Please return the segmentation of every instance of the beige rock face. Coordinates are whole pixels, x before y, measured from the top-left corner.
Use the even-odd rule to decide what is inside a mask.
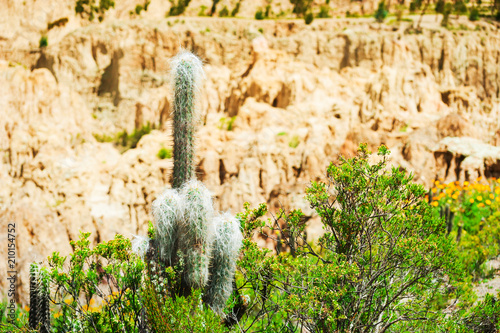
[[[118,232],[126,235],[146,233],[151,203],[169,182],[173,162],[156,156],[161,148],[172,148],[171,132],[169,60],[181,47],[194,50],[204,59],[207,78],[201,94],[197,154],[197,175],[213,193],[217,209],[239,212],[246,201],[254,205],[267,201],[271,208],[302,208],[310,220],[310,236],[318,235],[317,219],[304,200],[304,190],[310,181],[323,178],[326,166],[341,154],[352,155],[360,142],[368,142],[372,150],[384,142],[393,152],[391,163],[401,165],[414,173],[417,181],[428,185],[438,176],[449,181],[471,179],[480,176],[500,176],[498,148],[499,143],[500,35],[494,26],[478,22],[479,31],[452,32],[433,26],[435,17],[423,19],[423,34],[405,34],[406,26],[375,25],[371,19],[343,20],[316,20],[309,26],[298,20],[258,21],[243,19],[176,18],[162,19],[169,2],[152,1],[150,10],[140,17],[130,16],[128,6],[135,6],[133,1],[121,1],[102,24],[91,24],[74,16],[71,1],[54,2],[37,0],[32,7],[0,0],[0,6],[11,16],[9,23],[0,22],[0,220],[2,228],[10,221],[16,222],[21,300],[25,299],[28,262],[45,258],[53,251],[71,252],[69,241],[77,238],[80,230],[92,232],[95,242],[111,239]],[[125,151],[110,142],[99,142],[96,138],[115,138],[119,132],[139,130],[148,123],[156,129],[142,137],[136,148]],[[47,24],[63,17],[69,17],[66,25],[45,31]],[[37,49],[41,33],[48,34],[49,47]],[[252,16],[257,7],[242,7],[242,16]],[[190,10],[198,11],[200,6],[212,2],[199,0]],[[0,261],[0,273],[5,271],[6,261]]]

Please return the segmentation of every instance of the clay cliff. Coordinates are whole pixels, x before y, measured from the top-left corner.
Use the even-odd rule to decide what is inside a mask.
[[[135,1],[123,2],[101,23],[90,23],[75,16],[71,1],[35,1],[25,4],[0,1],[0,8],[11,18],[0,24],[0,225],[16,222],[19,284],[26,285],[28,262],[45,259],[52,251],[71,252],[69,241],[78,237],[79,230],[92,232],[95,242],[110,239],[118,232],[129,236],[146,233],[152,201],[170,181],[172,159],[158,157],[159,150],[171,148],[169,59],[182,48],[191,49],[204,59],[207,78],[201,97],[197,155],[197,175],[212,190],[217,209],[241,212],[244,201],[256,205],[266,201],[273,208],[301,208],[312,217],[312,213],[303,198],[305,186],[312,180],[323,177],[326,166],[341,154],[353,155],[359,142],[366,142],[374,149],[384,142],[393,153],[392,162],[414,173],[416,181],[428,186],[436,177],[448,181],[500,176],[500,33],[496,25],[481,21],[473,24],[460,17],[461,30],[442,29],[434,16],[424,16],[422,33],[416,34],[409,23],[376,24],[372,18],[316,20],[307,27],[302,20],[272,20],[198,18],[190,16],[163,18],[169,2],[154,1],[146,14],[131,17],[127,9]],[[120,144],[120,133],[138,133],[146,127],[153,130],[140,138],[135,148],[127,149]],[[67,23],[46,31],[48,23],[67,17]],[[38,47],[41,32],[48,37],[48,47]],[[0,272],[6,271],[6,261],[0,261]]]

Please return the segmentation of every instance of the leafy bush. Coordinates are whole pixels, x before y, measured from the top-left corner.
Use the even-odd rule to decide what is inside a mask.
[[[49,22],[47,25],[47,30],[50,30],[54,28],[55,27],[61,27],[66,25],[68,21],[68,18],[66,17],[64,17],[52,22]]]
[[[314,19],[314,16],[312,12],[307,12],[309,13],[305,14],[304,18],[306,25],[308,25],[312,23]]]
[[[293,4],[293,13],[298,15],[300,17],[304,17],[307,13],[311,11],[311,6],[313,2],[313,0],[290,0],[291,4]]]
[[[153,124],[152,126],[149,122],[138,129],[134,129],[134,131],[130,134],[125,130],[111,136],[104,134],[94,134],[95,139],[99,142],[114,142],[115,146],[119,147],[122,153],[129,149],[133,149],[136,148],[138,143],[143,136],[148,134],[157,127]]]
[[[217,5],[220,1],[221,0],[212,0],[212,5],[210,13],[210,16],[212,16],[216,13],[216,9]]]
[[[163,159],[170,159],[172,156],[172,149],[170,148],[166,148],[162,147],[157,154],[158,158]]]
[[[473,7],[470,12],[469,15],[469,20],[471,21],[475,21],[479,20],[480,16],[479,9],[477,7]]]
[[[228,17],[229,15],[229,8],[228,10],[227,6],[224,6],[222,10],[219,13],[219,17]]]
[[[264,11],[263,13],[262,9],[258,9],[256,13],[255,14],[255,19],[258,20],[263,20],[265,18],[264,15]]]
[[[422,0],[414,0],[410,2],[410,5],[409,9],[411,13],[413,13],[421,8],[422,4]]]
[[[445,1],[443,0],[438,0],[435,5],[435,9],[436,13],[443,13],[445,8]]]
[[[454,10],[455,13],[459,15],[462,14],[466,14],[467,12],[467,7],[466,3],[462,0],[459,0],[455,1],[453,6]]]
[[[191,0],[177,0],[177,2],[174,0],[169,0],[170,4],[171,2],[171,7],[168,14],[170,16],[178,16],[184,13],[186,8],[187,8]]]
[[[235,6],[231,12],[231,17],[235,17],[239,12],[241,4],[241,0],[237,2]]]
[[[133,13],[137,14],[135,15],[140,15],[142,11],[147,11],[148,9],[149,3],[150,5],[150,0],[146,0],[143,5],[137,4]]]
[[[388,14],[388,12],[387,8],[385,4],[385,1],[381,1],[380,3],[379,1],[378,7],[374,15],[374,16],[377,21],[377,22],[381,23],[384,21]]]
[[[324,5],[320,6],[320,11],[317,16],[319,18],[329,18],[331,17],[330,12],[330,7],[327,5]]]
[[[77,15],[78,13],[81,17],[86,18],[90,21],[93,21],[96,15],[100,23],[104,20],[105,14],[110,8],[114,8],[115,4],[114,0],[76,0],[75,11]]]
[[[500,183],[493,178],[487,185],[479,181],[471,183],[467,181],[463,183],[455,182],[445,184],[435,180],[434,187],[430,190],[428,198],[432,205],[448,216],[448,231],[456,241],[460,260],[463,264],[466,272],[476,280],[489,273],[484,271],[484,262],[497,256],[500,251]]]
[[[56,305],[52,313],[52,325],[55,331],[64,332],[79,330],[87,332],[114,332],[118,331],[139,332],[139,328],[145,325],[144,319],[141,315],[140,293],[142,274],[144,267],[144,263],[130,252],[132,242],[120,235],[116,236],[114,240],[100,244],[90,249],[89,233],[81,233],[79,241],[71,241],[74,251],[69,260],[56,252],[47,260],[50,267],[49,275],[54,293],[51,297],[51,302]]]
[[[46,35],[42,35],[39,41],[39,47],[42,48],[47,47],[48,45],[48,37]]]
[[[294,148],[296,148],[300,143],[300,138],[296,135],[294,135],[289,142],[289,147]]]
[[[379,148],[379,162],[372,165],[368,162],[369,154],[365,145],[361,145],[357,156],[348,160],[342,158],[339,165],[330,164],[327,171],[327,182],[314,182],[306,191],[308,201],[321,218],[326,233],[314,244],[306,240],[304,215],[298,209],[287,214],[280,212],[272,225],[266,224],[259,219],[267,211],[265,206],[246,211],[239,215],[245,228],[244,256],[240,263],[239,292],[248,293],[251,301],[247,307],[250,314],[242,319],[240,325],[246,329],[254,325],[251,319],[252,315],[262,315],[259,325],[277,330],[287,329],[294,330],[353,332],[385,331],[398,322],[420,322],[432,319],[433,302],[444,290],[445,281],[453,278],[459,271],[454,261],[456,255],[454,245],[447,235],[443,221],[434,215],[432,208],[424,199],[425,192],[422,186],[412,183],[412,176],[397,168],[386,170],[388,151],[386,147]],[[290,253],[271,257],[267,251],[258,248],[250,239],[254,229],[276,241],[278,250],[289,249]]]
[[[446,3],[444,7],[443,14],[443,18],[441,22],[441,26],[446,27],[448,27],[449,21],[449,17],[452,12],[453,8],[453,5],[450,3]]]

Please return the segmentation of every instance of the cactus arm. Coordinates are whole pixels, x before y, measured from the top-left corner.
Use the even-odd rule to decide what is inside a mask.
[[[194,174],[194,151],[195,147],[194,143],[195,125],[197,121],[196,105],[199,86],[204,78],[203,65],[199,58],[189,52],[181,52],[171,61],[174,89],[174,101],[173,105],[174,113],[174,146],[173,153],[174,165],[172,187],[179,188],[185,183],[193,178]]]

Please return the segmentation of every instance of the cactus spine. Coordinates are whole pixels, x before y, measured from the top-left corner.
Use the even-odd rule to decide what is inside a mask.
[[[238,255],[242,242],[242,237],[238,221],[228,213],[215,217],[211,195],[207,188],[200,182],[193,179],[195,167],[194,159],[195,135],[197,119],[196,105],[199,88],[204,75],[201,61],[191,53],[184,51],[173,58],[171,66],[174,86],[174,101],[173,105],[174,131],[174,166],[172,182],[172,189],[166,189],[153,203],[152,208],[156,233],[156,245],[160,260],[171,266],[182,258],[184,263],[182,280],[184,292],[191,288],[206,288],[204,300],[218,313],[222,315],[225,304],[230,296],[233,288],[232,284]]]

